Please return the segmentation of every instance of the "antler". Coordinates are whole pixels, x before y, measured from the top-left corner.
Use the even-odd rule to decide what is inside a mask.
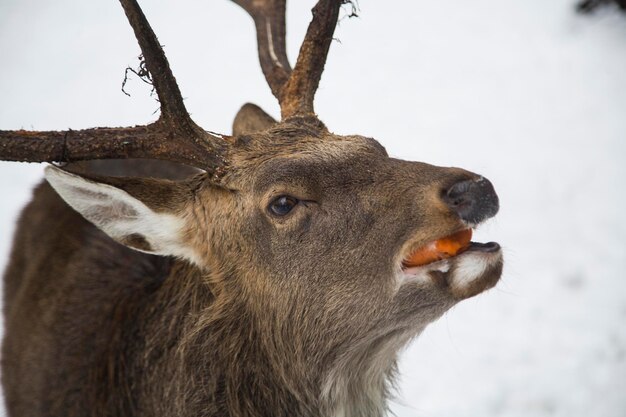
[[[283,119],[303,115],[314,115],[313,101],[322,74],[337,21],[340,7],[346,0],[320,0],[312,10],[313,16],[300,50],[295,68],[292,72],[286,55],[285,40],[285,0],[232,0],[250,14],[255,23],[260,63],[272,92],[279,102]]]
[[[9,161],[32,162],[72,162],[97,159],[149,158],[172,161],[204,169],[217,179],[223,175],[226,164],[220,153],[226,147],[218,142],[210,142],[198,136],[188,140],[179,132],[168,129],[161,121],[144,126],[113,128],[94,128],[82,130],[54,131],[0,131],[0,159]],[[206,137],[208,133],[201,133]]]
[[[287,81],[292,70],[286,54],[285,37],[285,16],[286,0],[267,0],[263,1],[253,0],[232,0],[237,4],[246,10],[253,19],[256,27],[258,52],[261,67],[272,92],[276,98],[280,99],[280,93],[283,86]]]
[[[161,114],[156,122],[148,125],[122,128],[98,128],[62,131],[0,131],[0,160],[35,162],[69,162],[96,159],[144,158],[165,160],[182,163],[206,170],[218,181],[227,168],[226,154],[229,147],[228,143],[222,136],[209,133],[198,126],[190,117],[184,105],[183,99],[166,57],[154,33],[136,0],[120,0],[141,49],[143,58],[160,102]],[[253,18],[257,29],[258,49],[262,68],[270,88],[279,101],[283,119],[298,116],[314,116],[313,101],[324,66],[336,24],[340,7],[346,0],[320,0],[313,9],[313,18],[309,26],[294,69],[290,67],[285,48],[285,0],[232,0],[247,11]]]
[[[0,131],[0,159],[12,161],[41,162],[69,162],[94,159],[140,158],[159,159],[182,163],[204,169],[217,178],[221,177],[227,165],[224,155],[227,150],[227,142],[219,135],[214,135],[205,131],[192,121],[184,105],[181,94],[166,57],[153,31],[139,6],[135,0],[120,0],[140,46],[146,66],[150,74],[160,103],[161,113],[158,121],[149,125],[121,128],[97,128],[81,130],[55,131]]]

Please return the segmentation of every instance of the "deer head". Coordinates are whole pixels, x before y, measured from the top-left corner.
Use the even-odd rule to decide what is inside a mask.
[[[234,306],[252,318],[263,346],[281,370],[285,384],[307,384],[325,415],[377,415],[363,410],[381,410],[387,378],[393,370],[397,351],[455,303],[492,287],[500,277],[503,259],[498,243],[473,243],[459,255],[418,267],[408,267],[403,263],[416,250],[453,233],[474,227],[497,213],[499,201],[490,182],[482,176],[457,168],[446,168],[391,158],[376,140],[361,136],[334,136],[314,114],[313,103],[342,0],[319,0],[295,67],[292,71],[285,53],[284,0],[234,0],[253,17],[257,31],[261,65],[269,85],[280,104],[282,120],[278,123],[254,105],[245,105],[236,117],[232,137],[203,131],[190,119],[162,50],[135,0],[120,0],[138,39],[161,105],[161,118],[152,125],[128,128],[104,128],[65,132],[0,132],[2,159],[70,162],[103,158],[152,158],[184,163],[202,170],[187,180],[100,177],[74,173],[51,166],[46,169],[46,178],[68,204],[119,243],[140,251],[184,259],[200,270],[220,306]],[[314,374],[313,381],[302,382],[302,374]]]

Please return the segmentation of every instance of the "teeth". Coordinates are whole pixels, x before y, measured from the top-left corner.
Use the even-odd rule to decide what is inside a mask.
[[[402,270],[402,272],[398,277],[400,286],[413,282],[420,282],[427,283],[432,282],[432,277],[431,273],[434,272],[446,273],[450,271],[451,263],[447,260],[442,260],[427,265],[407,268]]]

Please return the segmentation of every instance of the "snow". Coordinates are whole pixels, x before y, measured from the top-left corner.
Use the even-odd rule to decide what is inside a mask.
[[[494,183],[501,199],[501,214],[477,233],[477,240],[498,240],[505,249],[505,274],[496,289],[458,305],[432,326],[402,354],[400,390],[392,408],[398,416],[623,417],[626,412],[626,225],[623,219],[626,180],[626,17],[609,8],[588,17],[575,15],[573,0],[472,0],[405,1],[402,8],[389,8],[389,2],[360,0],[361,18],[341,20],[316,101],[317,114],[338,134],[359,133],[377,138],[393,156],[443,165],[460,166],[485,175]],[[136,63],[138,49],[117,2],[3,0],[0,4],[0,128],[5,129],[58,129],[141,124],[153,120],[157,106],[145,85],[134,78],[127,84],[131,99],[119,91],[125,66]],[[258,66],[252,22],[229,1],[199,2],[180,0],[175,8],[171,2],[144,2],[145,11],[163,43],[192,115],[202,127],[227,134],[239,105],[250,100],[277,115],[277,107]],[[43,172],[40,165],[0,163],[0,265],[5,264],[16,216]],[[293,61],[308,21],[313,1],[291,1],[288,13],[288,50]]]

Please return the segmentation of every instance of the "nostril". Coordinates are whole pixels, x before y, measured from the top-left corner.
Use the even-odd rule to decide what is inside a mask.
[[[455,201],[461,199],[469,190],[473,181],[467,180],[468,181],[463,181],[455,184],[447,190],[446,194],[447,198]]]
[[[444,201],[450,206],[454,208],[458,208],[459,206],[471,204],[471,202],[467,197],[469,191],[470,191],[473,181],[461,181],[463,182],[456,183],[445,192]]]
[[[490,181],[482,177],[475,180],[466,180],[458,182],[453,185],[443,193],[442,199],[452,210],[458,214],[461,219],[469,223],[476,224],[495,215],[499,208],[499,203],[497,195]]]

